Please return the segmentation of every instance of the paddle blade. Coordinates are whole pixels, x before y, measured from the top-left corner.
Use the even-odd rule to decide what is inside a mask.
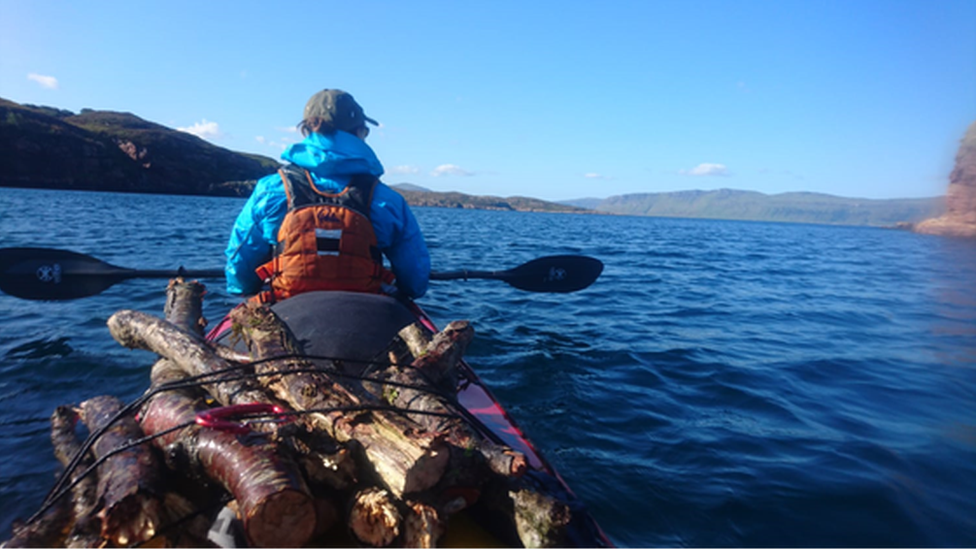
[[[86,255],[64,250],[40,248],[0,248],[0,291],[19,298],[34,300],[65,300],[85,297],[97,294],[120,281],[130,277],[131,270],[116,267]]]
[[[516,288],[527,291],[565,293],[574,292],[590,286],[601,274],[604,266],[602,262],[592,257],[572,255],[561,255],[538,258],[510,270],[499,273],[499,278]]]

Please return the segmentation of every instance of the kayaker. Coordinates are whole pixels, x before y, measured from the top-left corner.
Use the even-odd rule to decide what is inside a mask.
[[[313,95],[306,105],[299,127],[305,139],[288,147],[281,156],[289,164],[277,172],[260,179],[235,222],[226,251],[226,288],[233,295],[253,295],[252,300],[264,302],[278,301],[305,291],[332,290],[397,293],[415,299],[426,293],[430,271],[429,253],[419,226],[404,198],[377,179],[385,170],[365,140],[369,133],[368,124],[378,125],[346,91],[328,88]],[[392,272],[383,267],[383,255],[389,260]]]

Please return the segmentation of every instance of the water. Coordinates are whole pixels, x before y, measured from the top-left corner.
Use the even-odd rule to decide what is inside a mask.
[[[975,546],[976,530],[976,243],[869,228],[668,219],[451,210],[418,208],[415,212],[426,234],[436,270],[508,268],[542,255],[570,253],[596,256],[607,264],[603,276],[590,289],[567,295],[528,294],[494,281],[435,282],[421,303],[440,325],[461,317],[473,320],[478,333],[468,359],[591,511],[615,544],[626,546]],[[22,301],[0,294],[0,538],[8,537],[11,520],[31,514],[52,484],[57,466],[50,449],[48,418],[54,407],[106,393],[131,401],[147,387],[150,353],[125,350],[113,341],[103,323],[114,311],[128,307],[162,315],[164,281],[137,280],[119,284],[96,297],[60,303]],[[116,265],[140,268],[219,268],[225,238],[243,200],[0,189],[0,246],[60,247],[88,253]],[[204,314],[214,320],[237,301],[211,281]]]

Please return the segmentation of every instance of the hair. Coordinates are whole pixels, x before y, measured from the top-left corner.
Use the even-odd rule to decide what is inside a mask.
[[[298,128],[304,137],[306,137],[311,133],[331,134],[336,131],[332,123],[318,117],[314,117],[312,118],[303,120],[298,124]]]
[[[332,123],[320,117],[313,117],[301,121],[297,126],[303,136],[306,137],[312,133],[318,133],[328,135],[335,133],[336,129]],[[355,133],[359,128],[349,130],[349,133]],[[364,125],[360,127],[365,127],[365,123]]]

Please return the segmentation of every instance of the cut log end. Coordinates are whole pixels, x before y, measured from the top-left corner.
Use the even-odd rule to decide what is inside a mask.
[[[418,502],[407,502],[408,513],[405,520],[404,537],[404,547],[432,548],[437,546],[437,542],[447,529],[438,512],[434,507]]]
[[[252,544],[262,547],[299,547],[305,545],[311,539],[316,527],[316,507],[308,495],[300,491],[286,490],[275,494],[254,510],[250,516],[244,519],[245,529]]]
[[[115,546],[124,547],[144,543],[155,537],[160,525],[160,517],[163,513],[162,507],[156,498],[137,493],[123,499],[107,510],[103,512],[103,521],[102,536],[110,540]]]
[[[402,518],[389,492],[385,490],[376,488],[370,488],[361,492],[355,497],[349,520],[350,529],[358,541],[366,545],[376,547],[388,547],[400,533]]]

